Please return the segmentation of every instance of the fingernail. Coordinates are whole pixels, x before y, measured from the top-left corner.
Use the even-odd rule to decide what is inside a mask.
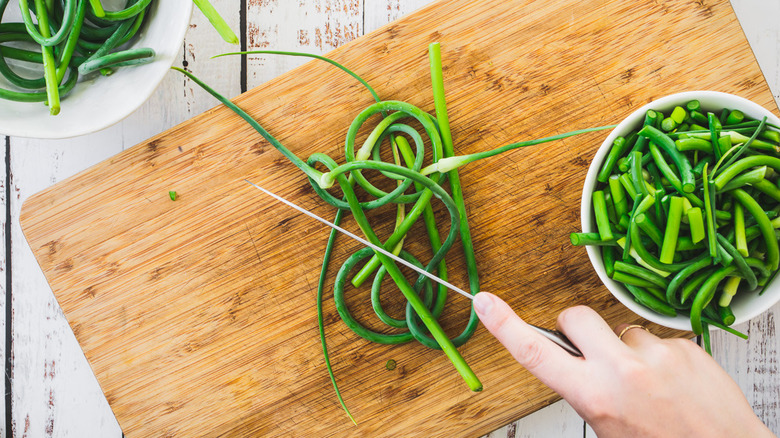
[[[484,316],[488,315],[491,311],[494,306],[493,298],[490,294],[486,293],[479,293],[475,295],[473,300],[473,304],[476,311],[479,315]]]

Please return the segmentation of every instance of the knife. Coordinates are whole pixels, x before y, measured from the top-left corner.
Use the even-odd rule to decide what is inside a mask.
[[[456,292],[469,299],[473,300],[473,296],[454,285],[410,263],[378,246],[319,216],[289,201],[250,181],[245,179],[244,181],[275,199],[312,218],[334,229],[347,236],[409,268],[422,275]],[[581,357],[582,353],[571,342],[564,334],[556,330],[550,330],[529,324],[533,329],[562,348],[573,356]]]

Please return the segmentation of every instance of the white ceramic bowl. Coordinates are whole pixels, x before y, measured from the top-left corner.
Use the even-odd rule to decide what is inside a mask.
[[[759,120],[766,116],[767,122],[780,126],[780,119],[770,111],[746,99],[726,93],[711,91],[690,91],[667,96],[654,101],[634,111],[614,129],[599,148],[589,168],[583,187],[581,206],[581,219],[583,232],[596,232],[595,220],[592,216],[592,194],[597,182],[597,174],[615,138],[626,135],[632,130],[641,127],[645,112],[650,109],[662,111],[667,115],[677,105],[683,106],[690,100],[699,100],[704,110],[740,109],[747,116]],[[608,277],[604,268],[601,252],[598,248],[589,246],[587,252],[591,262],[599,277],[612,294],[623,304],[641,317],[664,326],[681,330],[691,330],[690,320],[687,315],[679,314],[675,317],[664,316],[654,312],[634,301],[633,296],[619,283]],[[760,297],[757,293],[746,294],[740,293],[732,300],[732,309],[736,318],[735,324],[744,322],[762,313],[780,300],[780,279],[775,278]]]
[[[178,55],[191,17],[193,0],[156,0],[151,5],[144,25],[128,47],[149,47],[155,50],[156,58],[150,64],[119,68],[110,76],[91,75],[80,79],[72,91],[62,99],[60,115],[50,116],[48,107],[41,103],[26,103],[9,101],[0,99],[0,134],[23,137],[46,138],[67,138],[98,131],[118,122],[133,112],[149,98],[161,81]],[[0,77],[0,87],[11,88],[4,78]],[[7,9],[18,9],[16,1],[12,1]],[[103,2],[109,7],[111,3]]]

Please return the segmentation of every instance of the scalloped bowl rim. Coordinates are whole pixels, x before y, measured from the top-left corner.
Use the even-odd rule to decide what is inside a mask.
[[[634,111],[616,126],[598,149],[590,165],[584,182],[581,203],[581,223],[583,232],[595,232],[595,222],[591,215],[592,204],[590,200],[595,187],[597,174],[615,138],[640,125],[647,110],[652,109],[666,112],[676,106],[697,98],[704,108],[713,109],[729,108],[742,110],[746,115],[759,120],[766,114],[768,123],[780,125],[780,119],[774,113],[747,99],[729,93],[702,90],[676,93],[655,100]],[[681,330],[691,330],[690,319],[685,314],[672,317],[658,314],[635,302],[632,295],[621,285],[607,276],[600,251],[595,246],[587,246],[586,250],[590,261],[602,282],[612,294],[616,298],[625,306],[641,317],[666,327]],[[763,313],[780,300],[780,279],[776,277],[770,283],[763,294],[759,296],[755,292],[736,295],[731,305],[736,318],[735,324],[743,323]]]

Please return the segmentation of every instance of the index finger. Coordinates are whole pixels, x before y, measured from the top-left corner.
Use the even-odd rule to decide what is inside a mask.
[[[549,387],[560,393],[580,380],[577,370],[585,364],[582,359],[572,356],[561,348],[537,332],[521,319],[515,313],[504,301],[492,294],[485,292],[479,292],[474,298],[474,305],[477,315],[486,327],[502,344],[519,363]]]
[[[563,332],[572,342],[577,344],[585,357],[590,358],[600,357],[605,358],[612,358],[625,353],[626,346],[619,340],[615,333],[600,315],[589,307],[580,305],[568,308],[559,314],[556,324],[559,330]]]

